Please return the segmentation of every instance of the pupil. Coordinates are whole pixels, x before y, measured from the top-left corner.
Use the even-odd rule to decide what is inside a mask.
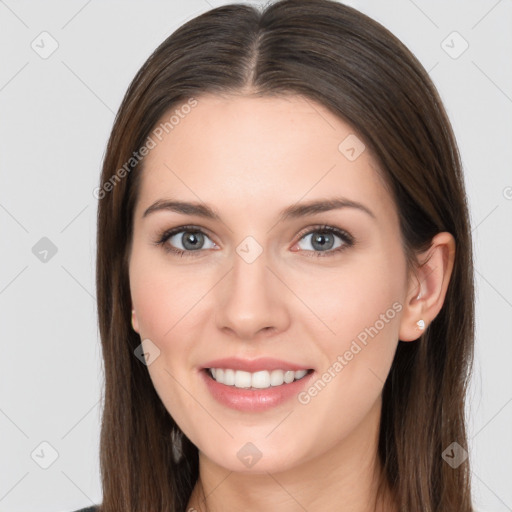
[[[327,247],[327,248],[331,248],[333,242],[332,239],[331,235],[320,234],[313,238],[313,245],[318,244],[319,248],[323,249]],[[331,238],[330,242],[325,240],[328,239]]]
[[[189,234],[183,236],[183,244],[185,248],[190,249],[194,249],[199,245],[201,240],[201,236],[199,233],[195,233],[189,232]]]

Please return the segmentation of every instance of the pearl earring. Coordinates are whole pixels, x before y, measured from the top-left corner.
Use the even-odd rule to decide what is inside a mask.
[[[416,326],[417,325],[419,330],[423,331],[425,327],[425,323],[423,319],[420,319],[420,320],[416,322]]]

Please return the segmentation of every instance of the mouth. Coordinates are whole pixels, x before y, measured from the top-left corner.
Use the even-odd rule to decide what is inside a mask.
[[[246,390],[262,390],[284,386],[300,380],[313,372],[313,369],[290,370],[281,369],[265,370],[251,372],[229,368],[203,368],[209,378],[223,385]]]
[[[302,363],[269,357],[262,357],[254,359],[235,357],[227,357],[206,362],[198,368],[207,393],[219,403],[231,409],[243,412],[253,413],[266,411],[288,403],[309,385],[316,374],[315,370]]]
[[[205,385],[205,391],[218,403],[230,409],[245,413],[262,413],[288,404],[302,392],[312,381],[316,373],[314,369],[301,368],[296,365],[285,364],[281,361],[279,366],[267,361],[268,369],[261,369],[261,364],[246,364],[238,362],[239,364],[230,363],[234,366],[245,366],[245,369],[233,368],[228,366],[220,367],[220,363],[202,368],[199,373]],[[247,371],[249,365],[252,371]]]

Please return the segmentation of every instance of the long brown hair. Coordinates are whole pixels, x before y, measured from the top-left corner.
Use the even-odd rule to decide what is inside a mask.
[[[144,160],[137,151],[150,142],[150,134],[164,114],[204,93],[274,95],[296,93],[321,104],[355,128],[377,160],[397,203],[404,249],[409,265],[415,264],[415,253],[428,247],[434,234],[448,230],[456,241],[455,263],[443,308],[419,340],[411,343],[400,342],[384,389],[378,453],[384,470],[382,483],[390,488],[401,512],[472,512],[468,459],[455,468],[443,460],[442,453],[453,441],[467,449],[465,418],[465,396],[473,358],[474,326],[474,299],[471,237],[460,157],[452,129],[439,95],[425,70],[408,49],[383,26],[354,9],[331,0],[281,0],[260,9],[240,3],[214,8],[181,26],[154,51],[133,79],[118,111],[107,148],[98,190],[97,273],[96,277],[99,325],[104,361],[104,391],[100,457],[103,492],[102,512],[184,511],[198,475],[198,449],[183,435],[181,460],[174,459],[172,435],[182,434],[156,393],[146,368],[134,354],[142,339],[130,328],[131,306],[128,265],[139,180]]]

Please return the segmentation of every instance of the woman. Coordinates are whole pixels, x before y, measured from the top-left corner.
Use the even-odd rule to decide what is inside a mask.
[[[105,393],[101,441],[102,511],[295,511],[472,511],[464,411],[465,395],[473,353],[474,319],[473,272],[468,211],[457,144],[437,91],[417,59],[384,27],[352,8],[327,0],[282,0],[261,10],[241,4],[218,7],[186,23],[160,45],[134,78],[118,112],[105,157],[98,196],[97,281],[98,310],[105,369]]]

